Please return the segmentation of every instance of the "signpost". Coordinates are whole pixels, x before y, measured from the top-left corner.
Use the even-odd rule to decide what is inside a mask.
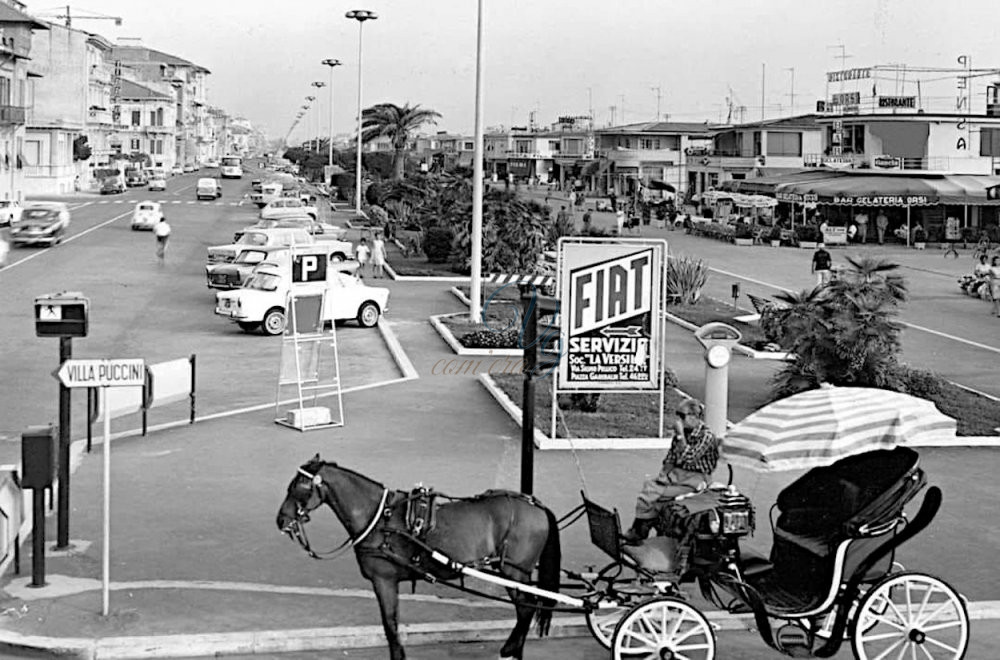
[[[146,380],[146,368],[144,359],[67,359],[61,366],[58,371],[54,374],[65,388],[89,387],[100,387],[106,412],[103,417],[104,436],[103,455],[103,537],[102,560],[102,615],[109,615],[110,552],[110,422],[111,416],[108,412],[106,399],[108,388],[115,387],[143,386]]]

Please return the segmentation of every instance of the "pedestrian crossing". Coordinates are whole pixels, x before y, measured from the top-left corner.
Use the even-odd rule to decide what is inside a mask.
[[[192,205],[196,204],[203,205],[226,206],[243,206],[242,201],[236,202],[207,201],[185,200],[127,200],[120,199],[116,200],[101,200],[93,202],[95,204],[133,204],[141,202],[154,202],[162,205],[171,204],[185,204]]]

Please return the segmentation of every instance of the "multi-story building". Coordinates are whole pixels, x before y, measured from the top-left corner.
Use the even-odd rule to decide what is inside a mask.
[[[24,139],[26,132],[26,108],[32,104],[28,78],[42,75],[38,68],[31,63],[32,32],[48,30],[48,25],[29,16],[23,11],[24,5],[20,3],[0,3],[0,198],[20,200],[24,199]]]
[[[158,85],[167,84],[173,88],[176,107],[174,162],[182,165],[198,161],[212,151],[208,124],[206,80],[210,70],[183,59],[142,45],[115,45],[111,57],[126,68],[128,77],[145,86],[158,91]]]
[[[119,104],[120,117],[115,136],[120,141],[122,153],[134,160],[156,168],[165,169],[171,168],[175,165],[176,144],[175,146],[176,107],[172,95],[154,90],[135,82],[123,78],[120,82]]]
[[[86,121],[85,134],[91,155],[87,162],[88,166],[81,175],[81,186],[86,188],[94,183],[89,174],[93,168],[104,168],[108,166],[115,151],[111,147],[114,134],[114,121],[111,98],[113,78],[115,73],[113,64],[110,60],[110,54],[113,46],[111,42],[96,34],[89,34],[86,43],[86,60],[88,80],[87,97],[86,101],[88,112]]]

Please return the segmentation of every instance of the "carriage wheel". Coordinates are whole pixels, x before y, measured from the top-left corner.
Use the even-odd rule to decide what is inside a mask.
[[[713,660],[715,656],[715,637],[713,627],[700,611],[683,601],[670,597],[658,597],[640,603],[633,607],[617,625],[612,640],[612,656],[614,660],[647,658],[651,660]]]
[[[869,591],[860,602],[852,628],[852,649],[857,660],[874,660],[882,658],[905,658],[916,657],[922,660],[959,660],[964,657],[969,639],[969,620],[964,600],[951,586],[939,579],[923,573],[904,573],[892,575],[884,579]]]
[[[608,601],[606,606],[587,612],[585,617],[588,628],[595,639],[606,649],[610,649],[612,645],[613,635],[618,624],[631,607],[630,604],[615,605],[612,601]]]

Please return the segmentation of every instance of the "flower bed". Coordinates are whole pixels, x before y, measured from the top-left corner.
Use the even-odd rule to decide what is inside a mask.
[[[601,395],[596,412],[586,412],[569,408],[569,395],[560,395],[561,420],[557,415],[556,437],[599,438],[633,438],[654,437],[658,435],[659,411],[659,393],[644,393],[628,394],[606,393]],[[551,391],[553,375],[535,381],[535,407],[534,412],[536,428],[547,435],[551,432]],[[521,406],[523,398],[523,379],[522,375],[496,374],[491,377],[503,391],[516,405]],[[664,432],[668,437],[674,419],[673,412],[684,397],[671,387],[667,387],[664,399]],[[669,370],[666,375],[668,385],[676,380]]]
[[[670,305],[665,308],[667,312],[697,326],[718,321],[733,325],[733,317],[753,313],[750,311],[741,309],[732,305],[710,297],[703,296],[693,305],[682,304]],[[755,324],[745,324],[736,322],[735,326],[744,334],[741,343],[757,350],[764,350],[768,342],[761,328]]]
[[[450,263],[432,263],[414,242],[419,235],[417,231],[397,230],[397,238],[408,250],[407,254],[396,244],[390,240],[385,243],[388,264],[398,276],[427,276],[458,277],[463,275],[452,270]]]

